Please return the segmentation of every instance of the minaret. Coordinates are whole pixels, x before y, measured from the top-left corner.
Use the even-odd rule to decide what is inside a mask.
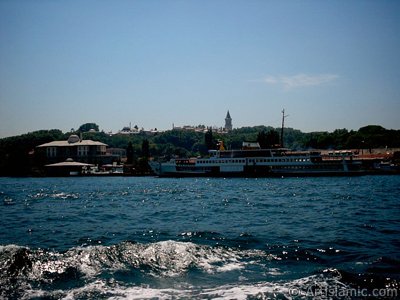
[[[225,125],[224,129],[229,132],[232,131],[232,119],[230,115],[229,110],[228,110],[225,120]]]

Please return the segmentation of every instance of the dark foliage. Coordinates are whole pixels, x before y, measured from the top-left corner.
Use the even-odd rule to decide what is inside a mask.
[[[279,143],[280,142],[280,138],[279,134],[276,130],[272,129],[267,132],[264,131],[264,130],[258,133],[257,140],[261,148],[272,148],[276,147]]]
[[[99,132],[99,126],[95,123],[86,123],[82,125],[81,125],[78,130],[80,132],[88,132],[93,129],[93,130],[97,132],[98,130]]]

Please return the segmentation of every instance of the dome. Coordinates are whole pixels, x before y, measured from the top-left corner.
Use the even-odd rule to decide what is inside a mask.
[[[68,143],[75,143],[80,141],[80,140],[79,136],[75,135],[71,135],[68,139]]]

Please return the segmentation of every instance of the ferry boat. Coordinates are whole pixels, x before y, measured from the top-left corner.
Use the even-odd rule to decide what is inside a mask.
[[[258,143],[254,143],[244,142],[241,150],[226,150],[222,147],[218,150],[209,150],[209,157],[187,158],[173,158],[166,162],[149,161],[149,164],[153,172],[158,176],[173,177],[195,176],[248,177],[299,176],[340,176],[359,175],[363,174],[361,161],[354,160],[352,152],[341,152],[334,155],[323,156],[320,152],[314,151],[292,151],[286,148],[266,149],[261,149]]]

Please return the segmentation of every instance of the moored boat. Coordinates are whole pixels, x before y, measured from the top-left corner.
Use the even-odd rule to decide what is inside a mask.
[[[285,176],[320,176],[361,175],[365,173],[362,169],[362,163],[354,158],[352,152],[345,152],[340,155],[327,157],[322,156],[320,152],[314,151],[292,151],[286,148],[266,149],[261,149],[258,143],[250,143],[244,142],[241,150],[209,150],[209,157],[189,158],[173,158],[166,162],[149,161],[152,170],[156,175],[161,176],[177,177],[192,176],[252,177]]]

